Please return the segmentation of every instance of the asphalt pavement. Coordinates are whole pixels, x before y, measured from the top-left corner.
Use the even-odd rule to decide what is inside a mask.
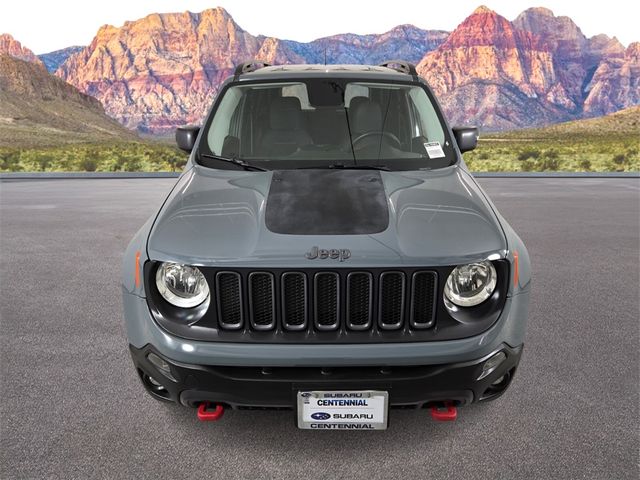
[[[640,179],[520,179],[481,179],[482,185],[528,246],[533,264],[534,279],[528,330],[522,363],[510,389],[499,401],[462,408],[455,423],[434,423],[426,411],[392,411],[389,430],[382,432],[317,432],[296,430],[292,412],[228,411],[220,423],[199,423],[192,409],[162,404],[148,397],[137,379],[129,357],[122,318],[119,281],[121,257],[130,237],[157,208],[175,179],[86,179],[1,182],[0,191],[0,478],[206,478],[210,479],[315,478],[562,479],[639,479],[639,255]]]

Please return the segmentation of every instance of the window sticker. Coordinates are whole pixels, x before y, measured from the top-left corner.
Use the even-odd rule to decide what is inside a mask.
[[[439,142],[425,142],[424,145],[427,154],[430,159],[435,159],[445,157],[444,152]]]

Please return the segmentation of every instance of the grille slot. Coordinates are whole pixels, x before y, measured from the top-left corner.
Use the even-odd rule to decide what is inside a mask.
[[[292,330],[302,330],[307,328],[307,320],[308,316],[307,309],[307,282],[306,275],[301,272],[287,272],[282,275],[282,305],[283,325],[285,329]]]
[[[403,272],[385,272],[380,275],[380,280],[379,307],[378,311],[380,328],[386,330],[391,330],[400,328],[403,323],[405,300],[405,276]]]
[[[216,285],[217,299],[218,319],[219,323],[223,328],[230,329],[240,329],[243,325],[243,315],[242,296],[241,277],[238,273],[222,271],[216,274]]]
[[[413,274],[411,296],[411,309],[410,324],[412,328],[420,329],[432,327],[435,322],[435,314],[437,291],[437,274],[434,272],[416,272]]]
[[[318,330],[336,330],[339,326],[339,321],[340,299],[339,295],[340,287],[340,280],[337,273],[329,272],[324,272],[315,274],[314,281],[314,307],[315,325]]]
[[[249,316],[252,328],[256,330],[272,330],[275,326],[275,302],[274,279],[273,274],[266,272],[252,272],[249,276]]]
[[[347,277],[347,291],[346,316],[347,326],[353,330],[365,330],[371,328],[372,310],[373,284],[372,275],[367,272],[350,272]]]

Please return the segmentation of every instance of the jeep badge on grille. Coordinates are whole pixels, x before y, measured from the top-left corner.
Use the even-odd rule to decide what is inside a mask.
[[[320,249],[316,246],[313,246],[311,250],[305,253],[305,258],[310,260],[319,259],[337,259],[341,262],[345,261],[351,257],[351,253],[349,249]]]

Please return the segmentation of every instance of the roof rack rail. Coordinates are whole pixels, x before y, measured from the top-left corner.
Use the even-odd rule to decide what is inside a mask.
[[[392,60],[386,61],[378,65],[380,66],[390,68],[401,73],[412,75],[417,77],[417,73],[416,66],[410,63],[403,60],[396,59]]]
[[[234,78],[237,79],[240,75],[252,72],[265,67],[270,66],[270,64],[257,60],[251,60],[237,65],[234,72]]]

